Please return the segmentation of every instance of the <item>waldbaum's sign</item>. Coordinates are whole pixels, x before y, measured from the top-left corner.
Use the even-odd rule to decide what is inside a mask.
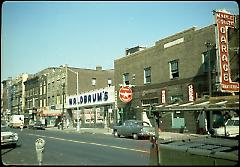
[[[239,83],[235,82],[232,82],[231,78],[230,67],[229,59],[228,44],[228,34],[227,32],[229,27],[232,28],[234,28],[234,22],[235,20],[234,15],[221,11],[216,11],[215,16],[217,27],[217,39],[216,44],[218,45],[217,54],[219,55],[220,73],[220,87],[221,91],[226,92],[235,92],[239,91]]]

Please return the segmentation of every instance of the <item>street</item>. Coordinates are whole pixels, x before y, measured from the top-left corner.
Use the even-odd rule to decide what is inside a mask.
[[[42,165],[101,165],[149,165],[149,154],[150,142],[147,140],[134,140],[130,138],[114,138],[113,135],[95,134],[86,133],[82,134],[77,133],[60,131],[40,130],[25,129],[21,132],[20,129],[11,129],[19,134],[19,143],[16,148],[1,148],[2,162],[6,165],[38,165],[38,163],[35,148],[35,143],[36,139],[41,138],[45,139],[45,148],[43,157],[43,161]]]

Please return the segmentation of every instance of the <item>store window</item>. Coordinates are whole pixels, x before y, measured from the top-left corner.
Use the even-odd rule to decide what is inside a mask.
[[[178,60],[174,60],[170,62],[169,61],[170,73],[170,79],[178,78],[179,76],[179,71]]]

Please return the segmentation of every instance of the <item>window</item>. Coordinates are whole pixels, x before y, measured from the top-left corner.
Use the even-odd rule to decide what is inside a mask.
[[[154,98],[150,99],[143,99],[142,102],[142,106],[154,104],[158,104],[159,102],[159,98]]]
[[[111,86],[112,84],[112,80],[109,78],[107,82],[108,86]]]
[[[169,62],[170,70],[170,79],[178,78],[179,77],[179,73],[178,60],[174,60],[174,61]]]
[[[96,78],[92,78],[92,86],[95,86],[96,84]]]
[[[202,64],[204,74],[206,72],[208,72],[208,57],[206,52],[202,54]]]
[[[173,103],[177,103],[178,102],[183,101],[183,95],[178,95],[174,96],[169,97],[171,98],[171,102]]]
[[[124,73],[123,76],[123,82],[125,85],[129,85],[130,81],[129,83],[129,73]]]
[[[40,107],[43,107],[43,100],[40,100]]]
[[[60,95],[57,95],[57,104],[61,104],[61,99]]]
[[[46,99],[44,99],[43,103],[43,107],[46,107]]]
[[[151,82],[151,67],[147,67],[149,68],[145,68],[144,71],[144,84],[152,83]]]

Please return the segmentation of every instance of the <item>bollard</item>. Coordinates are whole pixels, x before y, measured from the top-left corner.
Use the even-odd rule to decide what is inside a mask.
[[[43,160],[43,155],[45,143],[45,140],[41,138],[38,138],[35,143],[36,151],[37,155],[37,159],[39,163],[39,165],[41,165]]]

